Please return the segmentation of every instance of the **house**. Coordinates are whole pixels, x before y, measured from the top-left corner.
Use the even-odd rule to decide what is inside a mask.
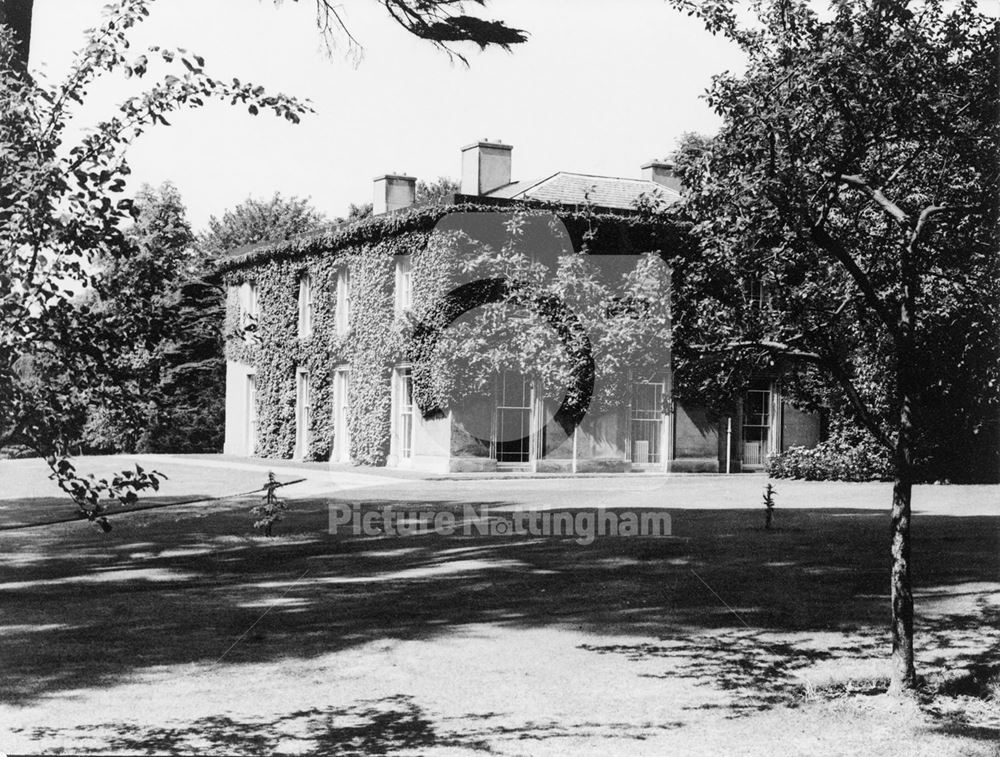
[[[534,181],[512,181],[512,146],[482,141],[462,149],[461,190],[448,205],[415,207],[415,178],[392,174],[375,178],[373,217],[344,225],[330,232],[235,250],[219,264],[227,289],[225,454],[354,462],[444,472],[523,470],[542,472],[637,471],[715,472],[759,468],[769,452],[819,441],[818,417],[798,411],[782,399],[772,379],[757,380],[736,408],[720,413],[671,399],[672,371],[668,338],[646,341],[654,346],[608,359],[615,345],[593,358],[599,343],[557,326],[558,339],[576,338],[586,346],[574,354],[584,367],[567,369],[584,388],[574,392],[545,384],[533,368],[498,368],[469,378],[476,389],[455,393],[456,376],[476,362],[475,356],[438,373],[414,357],[414,334],[441,312],[446,298],[459,291],[484,291],[477,283],[457,286],[462,254],[444,251],[457,228],[465,243],[502,250],[503,242],[480,242],[529,208],[550,220],[519,230],[535,253],[556,239],[588,252],[588,261],[623,261],[665,257],[672,246],[688,243],[686,231],[657,215],[636,210],[644,202],[671,203],[681,199],[679,182],[668,162],[652,161],[633,179],[558,172]],[[572,321],[573,308],[562,308]]]

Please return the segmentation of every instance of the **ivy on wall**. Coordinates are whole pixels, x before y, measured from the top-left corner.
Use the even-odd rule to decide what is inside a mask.
[[[258,431],[256,455],[287,459],[295,453],[296,370],[306,369],[310,378],[311,442],[306,459],[328,459],[333,441],[333,371],[340,365],[350,365],[349,416],[352,460],[363,464],[384,465],[389,452],[391,420],[391,378],[393,367],[403,360],[414,317],[433,317],[435,298],[448,291],[465,262],[457,258],[454,249],[432,237],[436,223],[448,212],[512,212],[511,206],[461,204],[417,208],[363,220],[324,233],[246,248],[220,261],[219,272],[228,289],[226,329],[226,359],[251,366],[256,374]],[[562,221],[575,249],[601,254],[637,254],[653,251],[664,257],[688,242],[687,227],[665,216],[546,206]],[[396,316],[394,297],[396,255],[413,254],[413,313]],[[256,285],[258,317],[253,340],[245,340],[239,328],[239,303],[236,288],[246,280]],[[441,407],[456,399],[455,365],[443,359],[427,384]],[[335,325],[337,276],[347,266],[350,270],[350,313],[348,333],[338,336]],[[314,312],[311,336],[298,338],[299,279],[304,273],[310,275]]]

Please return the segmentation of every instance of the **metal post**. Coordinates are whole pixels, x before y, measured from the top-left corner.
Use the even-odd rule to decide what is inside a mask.
[[[732,428],[732,418],[727,416],[727,435],[726,458],[726,470],[727,474],[731,473],[731,450]]]

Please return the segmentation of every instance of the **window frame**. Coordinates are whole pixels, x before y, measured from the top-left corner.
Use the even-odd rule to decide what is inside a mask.
[[[336,278],[335,326],[335,334],[340,335],[348,334],[350,328],[350,291],[351,285],[349,268],[345,266],[338,271]]]
[[[307,338],[312,335],[313,331],[314,313],[314,306],[311,277],[306,271],[299,275],[299,309],[298,332],[299,338]]]
[[[410,254],[396,256],[395,263],[395,313],[402,313],[412,308],[413,295],[412,288],[412,258]]]
[[[309,369],[299,366],[296,371],[295,436],[295,449],[294,456],[299,459],[304,459],[308,453],[311,446],[312,439],[311,386]]]

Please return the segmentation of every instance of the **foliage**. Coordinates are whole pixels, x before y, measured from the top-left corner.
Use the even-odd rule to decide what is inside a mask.
[[[340,364],[351,365],[350,404],[351,459],[363,464],[383,465],[389,450],[392,368],[404,360],[414,322],[433,316],[438,296],[449,290],[459,274],[461,259],[452,237],[434,232],[436,224],[448,213],[498,213],[512,210],[495,206],[463,205],[422,207],[366,219],[316,235],[263,246],[220,260],[219,269],[228,288],[226,330],[226,357],[255,369],[257,393],[257,454],[272,457],[291,457],[294,447],[295,367],[305,367],[310,373],[312,419],[310,459],[326,459],[331,442],[332,371]],[[489,342],[500,350],[479,352],[451,336],[448,328],[431,375],[417,384],[431,393],[430,402],[443,407],[474,387],[483,375],[460,367],[463,359],[474,357],[482,371],[492,371],[510,359],[527,366],[538,355],[543,356],[531,369],[546,372],[551,386],[560,386],[560,350],[545,352],[544,345],[552,343],[551,326],[533,322],[531,334],[520,335],[513,345],[507,342],[502,318],[493,320],[497,328]],[[687,243],[685,227],[664,219],[652,220],[633,213],[584,213],[555,208],[576,250],[587,244],[592,253],[665,253]],[[594,342],[607,371],[627,365],[627,350],[639,350],[642,339],[621,339],[622,354],[610,349],[620,333],[642,323],[635,312],[619,306],[608,319],[594,297],[588,308],[579,308],[584,318],[593,319]],[[394,313],[394,257],[413,254],[414,303],[412,313]],[[582,302],[584,285],[577,275],[589,269],[584,255],[545,282],[545,290]],[[257,286],[258,322],[254,340],[240,338],[237,285],[250,280]],[[297,338],[298,278],[306,271],[311,278],[315,307],[313,333],[304,339]],[[335,325],[336,274],[348,266],[352,291],[349,333],[337,335]],[[656,269],[654,257],[647,257],[631,281],[620,285],[637,297],[653,284],[641,271]],[[512,263],[494,251],[482,250],[474,263],[478,276]],[[593,294],[611,297],[609,289],[594,285]],[[483,308],[484,325],[491,317],[489,308]]]
[[[489,20],[464,12],[468,4],[485,6],[485,0],[377,0],[402,27],[415,36],[430,41],[449,55],[467,64],[467,58],[452,47],[455,42],[471,42],[483,49],[494,46],[507,50],[513,45],[525,42],[527,37],[524,31],[507,26],[503,21]],[[350,52],[360,55],[362,46],[349,30],[341,14],[341,5],[330,0],[315,0],[317,24],[329,49],[335,45],[338,35],[346,38]],[[277,5],[283,0],[274,0]]]
[[[775,505],[775,501],[774,496],[776,491],[770,481],[766,486],[764,491],[762,504],[765,506],[765,529],[770,530],[773,525],[773,512]]]
[[[168,369],[168,356],[183,355],[191,324],[181,328],[178,292],[180,281],[196,268],[198,261],[190,247],[193,237],[179,192],[169,183],[156,190],[144,184],[135,197],[136,222],[126,233],[126,241],[133,248],[128,255],[110,256],[94,261],[101,271],[96,290],[85,300],[101,320],[117,324],[118,337],[117,348],[107,361],[110,377],[125,396],[137,398],[135,402],[116,407],[99,406],[91,408],[83,437],[91,448],[115,451],[162,451],[158,436],[178,419],[172,416],[162,385]]]
[[[850,481],[884,481],[892,479],[892,466],[889,451],[866,435],[853,442],[841,436],[826,440],[811,448],[794,446],[782,452],[769,455],[765,463],[765,470],[771,478],[803,479],[813,481],[827,480]]]
[[[52,456],[46,459],[52,471],[49,477],[57,482],[61,489],[69,495],[78,508],[80,517],[97,522],[105,533],[111,531],[111,526],[107,519],[108,502],[116,500],[122,505],[127,506],[135,504],[138,500],[138,492],[148,489],[158,492],[160,481],[167,478],[165,474],[155,471],[147,471],[137,464],[134,471],[127,470],[113,475],[110,480],[106,478],[96,479],[92,473],[82,476],[78,475],[75,467],[68,459]]]
[[[373,212],[373,203],[363,203],[359,204],[351,203],[349,206],[347,218],[339,217],[334,222],[338,225],[370,217]]]
[[[996,29],[967,2],[946,10],[939,4],[870,3],[854,0],[836,3],[831,19],[823,20],[804,3],[763,4],[759,30],[740,27],[729,2],[702,6],[675,2],[702,15],[710,29],[733,37],[750,57],[747,74],[717,76],[707,98],[725,122],[713,140],[689,135],[674,158],[691,193],[687,205],[704,250],[676,266],[682,307],[676,321],[679,390],[716,406],[741,393],[753,372],[783,373],[786,391],[804,405],[841,408],[889,449],[898,449],[900,417],[914,427],[905,437],[907,475],[916,479],[945,448],[959,446],[965,454],[994,448],[1000,381],[996,334],[999,294],[996,249],[997,146]],[[749,295],[759,282],[768,293],[763,303]],[[995,460],[979,464],[996,472]]]
[[[265,492],[262,504],[256,506],[251,509],[251,514],[258,517],[252,526],[256,529],[262,529],[266,537],[271,537],[274,524],[283,519],[282,512],[288,508],[284,503],[279,501],[274,491],[283,485],[276,481],[274,474],[269,471],[268,479],[263,488]]]
[[[285,198],[276,192],[270,200],[258,200],[251,198],[224,212],[221,220],[213,215],[208,222],[208,229],[199,235],[198,245],[204,254],[215,257],[243,246],[265,241],[287,240],[297,235],[321,231],[329,226],[322,213],[315,209],[308,199],[295,197]]]
[[[460,191],[460,181],[443,176],[431,182],[419,180],[416,185],[415,205],[429,205],[442,204],[450,200],[452,196]]]
[[[800,0],[767,0],[753,5],[753,25],[744,25],[735,0],[669,0],[675,7],[701,17],[707,28],[734,41],[748,57],[745,73],[716,76],[706,98],[723,120],[721,131],[682,170],[689,189],[686,204],[703,249],[674,268],[682,289],[675,333],[681,359],[678,379],[688,392],[739,396],[753,372],[780,373],[799,402],[848,407],[860,425],[891,454],[894,480],[891,515],[892,690],[915,689],[910,542],[912,484],[921,477],[920,462],[938,441],[956,432],[965,449],[995,451],[1000,394],[1000,354],[996,337],[1000,313],[998,195],[1000,191],[997,59],[1000,43],[996,21],[978,12],[976,1],[836,0],[826,16]]]
[[[108,7],[102,26],[89,32],[86,46],[77,54],[68,76],[56,86],[35,82],[19,69],[9,29],[0,26],[0,323],[0,444],[19,443],[30,446],[50,460],[57,460],[79,436],[88,408],[103,406],[115,411],[134,405],[135,398],[115,382],[109,363],[119,344],[121,321],[98,314],[90,305],[77,301],[80,292],[107,284],[94,262],[118,259],[133,251],[124,230],[136,212],[131,200],[122,197],[129,171],[125,154],[130,143],[151,126],[168,123],[167,116],[178,109],[201,107],[208,99],[218,98],[245,105],[252,114],[266,108],[294,123],[309,107],[285,95],[269,95],[263,88],[234,79],[220,80],[207,75],[201,57],[155,45],[139,55],[129,52],[128,32],[149,13],[143,0],[123,0]],[[140,81],[161,68],[164,74],[147,90],[126,99],[112,116],[94,126],[75,144],[66,141],[74,110],[98,78],[115,71]]]

